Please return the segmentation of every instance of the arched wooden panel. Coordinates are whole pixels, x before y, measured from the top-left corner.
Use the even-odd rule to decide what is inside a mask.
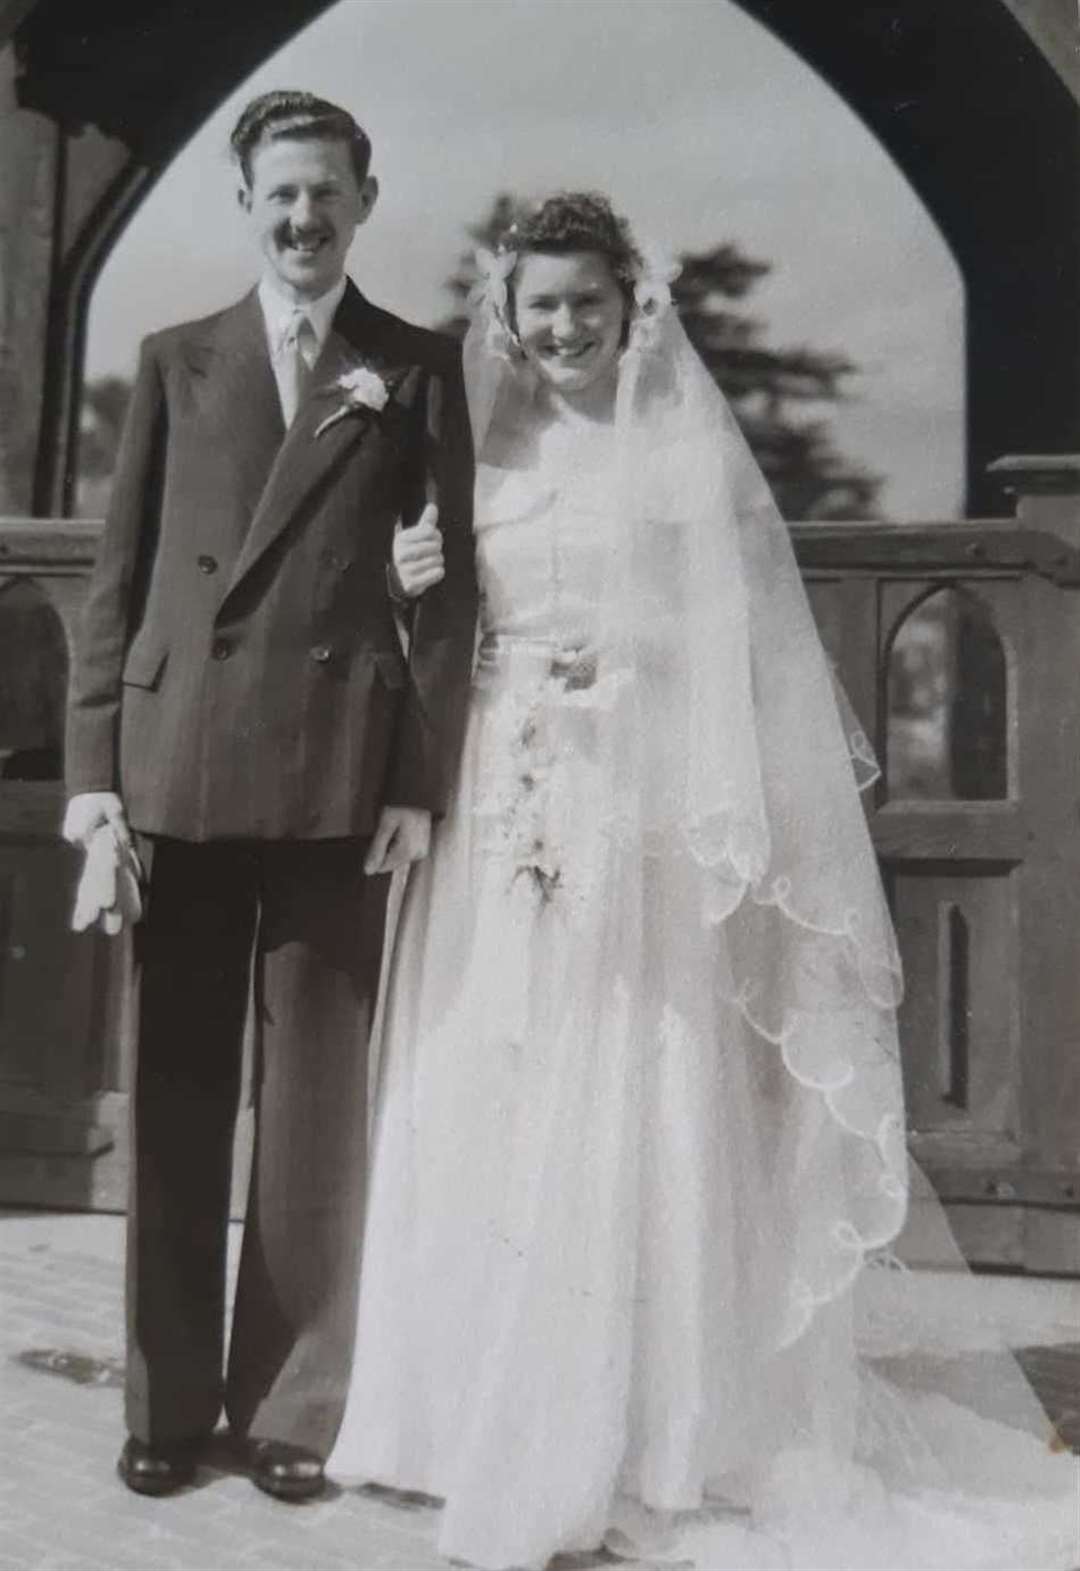
[[[889,800],[966,801],[1004,801],[1010,794],[1008,659],[990,609],[977,595],[947,584],[916,600],[904,613],[888,640],[885,679],[886,789]]]

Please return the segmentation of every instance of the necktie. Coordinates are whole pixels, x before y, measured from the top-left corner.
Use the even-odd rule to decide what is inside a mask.
[[[316,356],[317,343],[313,326],[305,314],[297,313],[289,324],[283,344],[279,364],[279,380],[283,415],[286,428],[291,425],[306,388]]]

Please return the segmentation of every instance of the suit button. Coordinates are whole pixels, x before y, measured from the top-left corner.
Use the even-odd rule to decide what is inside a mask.
[[[213,556],[207,555],[200,555],[197,559],[197,565],[199,570],[204,574],[211,575],[217,571],[218,565],[217,561]]]
[[[330,646],[326,644],[319,644],[311,648],[310,653],[311,658],[318,663],[323,664],[327,663],[331,660],[333,652]]]
[[[218,661],[228,660],[234,651],[234,645],[229,639],[220,637],[215,639],[211,647],[212,658]]]

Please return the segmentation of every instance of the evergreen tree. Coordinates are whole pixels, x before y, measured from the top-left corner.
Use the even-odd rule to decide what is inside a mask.
[[[102,517],[106,510],[127,407],[132,391],[132,382],[123,376],[109,375],[86,382],[83,389],[77,456],[75,508],[78,517]]]
[[[130,380],[116,375],[109,375],[88,382],[84,387],[79,442],[79,473],[91,480],[111,475],[115,462],[127,406],[132,389]]]

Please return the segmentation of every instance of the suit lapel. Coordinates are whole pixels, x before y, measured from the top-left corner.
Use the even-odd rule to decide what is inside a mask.
[[[203,397],[210,408],[214,427],[228,434],[222,447],[237,472],[240,495],[251,516],[255,513],[282,442],[284,430],[279,397],[269,357],[263,315],[255,290],[220,317],[210,338],[188,344],[186,351],[189,372],[206,382]]]
[[[374,338],[377,314],[349,282],[297,413],[277,451],[226,592],[226,599],[283,531],[316,484],[345,453],[360,442],[369,426],[369,417],[361,414],[347,416],[320,432],[319,427],[342,402],[333,385],[342,372],[355,365],[365,345]],[[277,394],[271,370],[270,377],[276,404]]]

